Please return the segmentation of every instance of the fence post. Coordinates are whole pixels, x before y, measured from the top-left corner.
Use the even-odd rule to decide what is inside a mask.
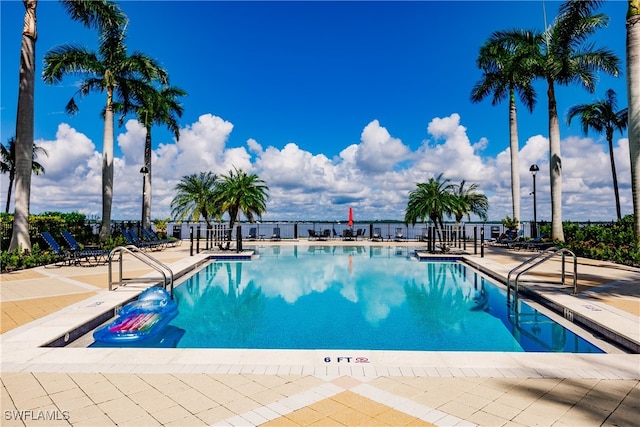
[[[201,232],[201,228],[199,224],[198,223],[196,234],[196,253],[198,254],[200,250],[200,244]]]
[[[463,250],[466,251],[467,242],[466,241],[466,226],[463,226],[462,233],[463,246]]]
[[[236,230],[236,252],[238,253],[242,251],[242,228],[240,224],[238,224]]]
[[[481,230],[480,246],[481,248],[481,256],[483,259],[484,255],[484,227],[482,227]]]
[[[190,226],[190,256],[193,256],[193,226]]]
[[[478,252],[477,247],[477,238],[478,240],[477,231],[477,226],[474,226],[474,255],[477,255]]]

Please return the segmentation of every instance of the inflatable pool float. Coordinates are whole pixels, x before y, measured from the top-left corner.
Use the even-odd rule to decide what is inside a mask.
[[[119,311],[117,319],[95,330],[93,335],[94,341],[108,343],[130,343],[150,339],[160,333],[178,313],[177,305],[166,290],[157,287],[153,287],[142,292],[137,300],[127,304]]]

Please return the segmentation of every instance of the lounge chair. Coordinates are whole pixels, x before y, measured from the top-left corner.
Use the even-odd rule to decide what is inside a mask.
[[[57,257],[58,258],[54,265],[57,266],[71,265],[74,261],[74,258],[71,253],[60,246],[52,235],[48,232],[43,232],[40,233],[44,240]]]
[[[361,228],[356,231],[355,241],[356,239],[357,241],[359,237],[362,238],[364,237],[365,231],[365,230]]]
[[[423,228],[421,234],[417,236],[418,241],[423,242],[428,241],[429,237],[427,228]]]
[[[322,234],[319,235],[319,240],[324,240],[324,241],[328,240],[331,236],[331,230],[327,229],[325,229]]]
[[[162,245],[155,243],[147,241],[142,241],[137,235],[133,229],[128,230],[124,229],[120,232],[125,238],[129,244],[137,247],[143,250],[149,249],[154,250],[162,250]]]
[[[374,228],[373,231],[371,238],[372,241],[383,241],[383,238],[381,232],[381,228]]]
[[[90,249],[82,248],[75,239],[73,235],[67,230],[63,230],[61,233],[64,239],[70,247],[72,256],[80,259],[84,259],[88,260],[93,259],[95,263],[90,265],[97,265],[101,263],[106,263],[109,255],[109,251],[104,249]]]
[[[275,227],[274,226],[272,235],[271,240],[277,240],[277,241],[281,240],[280,228],[279,227]]]
[[[342,236],[343,240],[353,240],[355,236],[352,229],[344,229],[343,232]]]
[[[256,240],[257,238],[257,228],[255,227],[251,227],[249,230],[248,237],[247,235],[246,239],[251,240]]]
[[[317,240],[319,239],[319,235],[317,234],[315,230],[309,229],[308,228],[309,240]]]
[[[174,238],[168,238],[162,239],[152,230],[144,229],[143,227],[142,232],[146,240],[150,242],[154,242],[161,245],[165,245],[167,247],[174,247],[180,244],[181,240]]]
[[[395,233],[394,240],[397,241],[404,241],[405,239],[402,228],[397,228],[395,229]]]

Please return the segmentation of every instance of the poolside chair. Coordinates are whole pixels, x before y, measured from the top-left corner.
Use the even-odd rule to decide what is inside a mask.
[[[402,228],[397,228],[395,229],[395,233],[394,240],[397,241],[404,241],[405,239]]]
[[[281,240],[280,228],[279,227],[275,227],[274,226],[272,235],[271,240],[277,240],[277,241]]]
[[[374,228],[373,231],[371,238],[372,241],[383,241],[383,238],[381,232],[381,228]]]
[[[164,245],[167,247],[174,247],[180,244],[181,240],[174,238],[167,238],[163,239],[158,236],[153,230],[142,228],[142,232],[146,240],[150,242],[155,242],[159,244]]]
[[[354,234],[352,229],[345,229],[344,228],[342,238],[343,236],[343,240],[353,240],[354,238]]]
[[[82,248],[75,239],[73,235],[67,230],[61,231],[62,236],[69,246],[71,250],[71,255],[76,258],[89,260],[93,259],[94,263],[89,262],[88,266],[89,265],[98,265],[102,263],[106,263],[109,255],[109,251],[104,249],[90,249]]]
[[[429,237],[427,228],[423,228],[421,234],[417,236],[418,241],[423,242],[428,241]]]
[[[328,240],[331,236],[331,230],[327,229],[325,229],[322,234],[319,235],[319,240],[324,240],[324,241]]]
[[[249,231],[248,235],[246,239],[251,240],[256,240],[257,238],[257,228],[255,227],[251,227],[249,230]]]
[[[356,233],[355,240],[358,240],[358,237],[363,238],[364,238],[365,233],[365,229],[359,228]]]
[[[319,239],[319,237],[315,230],[309,229],[308,228],[309,240],[315,240]]]
[[[40,233],[42,237],[49,247],[54,253],[58,258],[54,265],[58,267],[66,265],[70,265],[74,262],[74,258],[71,253],[60,246],[55,239],[49,232],[44,231]]]
[[[142,241],[132,229],[126,230],[128,229],[124,229],[120,232],[125,238],[129,244],[137,247],[143,250],[149,249],[154,250],[161,250],[160,245],[156,243],[146,241]]]

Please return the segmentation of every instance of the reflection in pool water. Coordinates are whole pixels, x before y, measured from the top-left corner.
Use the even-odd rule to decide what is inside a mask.
[[[276,246],[259,248],[260,258],[252,261],[213,262],[174,289],[180,313],[170,324],[186,331],[176,346],[190,348],[335,349],[466,351],[492,351],[601,352],[597,348],[521,302],[517,315],[507,309],[504,292],[465,264],[454,262],[421,262],[409,257],[412,251],[405,248],[350,246]]]

